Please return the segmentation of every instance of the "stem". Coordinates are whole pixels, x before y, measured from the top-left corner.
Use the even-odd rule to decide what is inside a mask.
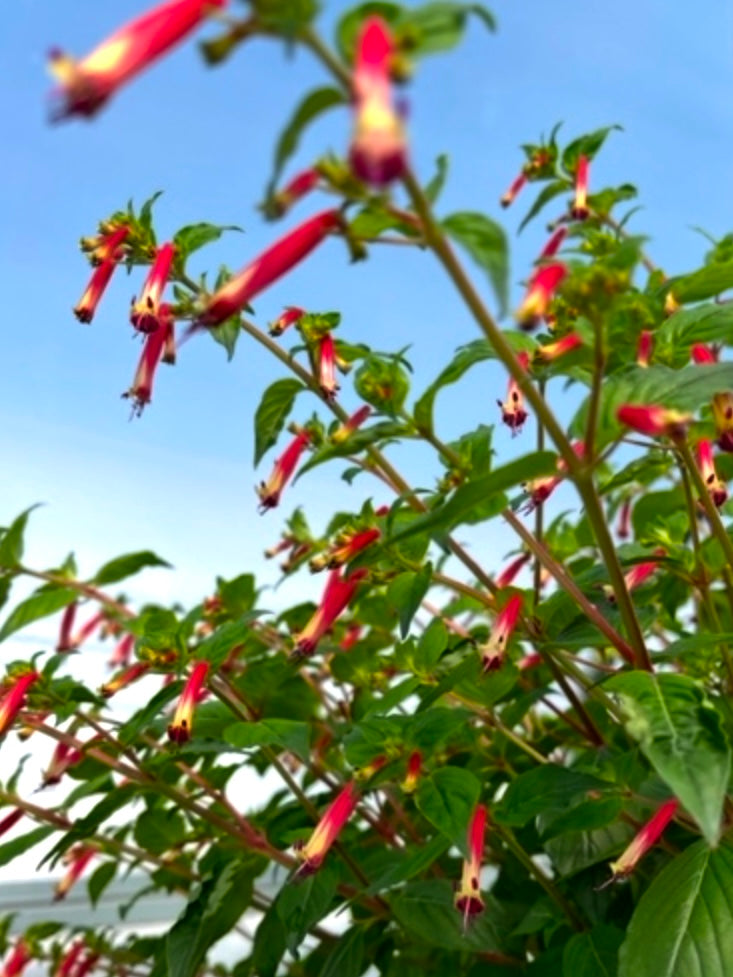
[[[594,322],[594,366],[585,439],[585,453],[590,464],[594,463],[595,459],[594,446],[599,414],[603,376],[604,378],[605,359],[603,345],[603,330],[600,322]]]

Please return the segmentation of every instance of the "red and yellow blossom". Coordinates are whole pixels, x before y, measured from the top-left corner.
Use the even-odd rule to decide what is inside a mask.
[[[261,482],[257,490],[260,501],[260,513],[278,505],[282,491],[290,480],[296,468],[302,454],[311,442],[310,434],[305,430],[300,430],[279,458],[275,462],[272,473],[267,481]]]
[[[525,406],[524,396],[518,383],[513,376],[509,377],[506,398],[504,402],[497,399],[497,403],[502,413],[502,422],[508,426],[514,436],[520,432],[528,416]],[[527,370],[529,366],[529,355],[523,351],[516,356],[523,370]]]
[[[148,334],[157,331],[161,325],[161,305],[162,295],[169,278],[175,254],[175,246],[169,242],[156,249],[155,257],[143,287],[142,293],[137,301],[133,301],[130,316],[131,323],[136,330]]]
[[[296,853],[301,862],[298,872],[300,876],[310,875],[318,870],[331,847],[353,812],[358,802],[358,792],[355,784],[352,780],[343,788],[321,818],[308,841],[297,847]]]
[[[697,458],[700,471],[708,492],[715,506],[719,508],[728,500],[728,490],[726,484],[719,476],[715,466],[711,442],[707,440],[701,440],[697,446]]]
[[[531,276],[524,300],[515,314],[516,319],[521,328],[528,330],[534,329],[545,315],[557,289],[565,278],[567,274],[567,267],[561,263],[552,263],[541,267]]]
[[[589,216],[588,195],[589,160],[585,155],[581,155],[578,159],[576,167],[575,184],[575,198],[571,212],[572,216],[575,220],[585,220]]]
[[[330,571],[320,602],[316,610],[304,628],[295,638],[294,656],[299,657],[312,655],[319,642],[350,603],[360,582],[364,579],[367,573],[366,569],[356,570],[346,578],[342,576],[341,567]]]
[[[302,317],[306,314],[305,310],[296,306],[288,306],[277,319],[270,324],[268,330],[271,336],[278,337],[282,335],[291,325],[297,324]]]
[[[468,829],[467,836],[468,858],[464,859],[462,875],[460,886],[454,897],[454,903],[457,910],[463,915],[465,928],[471,918],[482,913],[485,907],[480,890],[480,876],[483,854],[487,817],[487,810],[484,804],[478,804],[475,808]]]
[[[714,395],[712,403],[713,416],[717,434],[716,443],[723,452],[733,452],[733,392],[728,391]]]
[[[653,437],[663,436],[678,437],[683,435],[692,419],[691,415],[677,410],[654,405],[632,404],[624,404],[617,409],[616,416],[620,423],[640,433]]]
[[[69,866],[65,874],[56,885],[54,891],[54,900],[59,901],[63,899],[82,874],[90,861],[97,854],[97,850],[91,846],[81,845],[70,849],[66,856],[65,861]]]
[[[152,399],[154,378],[159,364],[163,361],[170,360],[170,351],[175,344],[175,323],[170,306],[162,303],[157,314],[158,327],[146,335],[132,384],[122,397],[132,399],[132,411],[134,415],[139,416]]]
[[[182,744],[190,740],[193,723],[193,715],[195,706],[201,697],[205,682],[209,669],[209,662],[201,661],[196,663],[185,685],[172,720],[168,727],[167,733],[170,740],[178,744]]]
[[[675,798],[663,803],[654,815],[641,829],[617,861],[611,863],[610,867],[613,874],[611,881],[628,878],[633,872],[641,859],[656,843],[678,810],[679,803]]]
[[[522,608],[523,599],[521,595],[515,594],[510,598],[497,617],[487,643],[478,647],[478,651],[481,658],[483,670],[487,671],[496,670],[502,666],[510,638],[516,626],[517,620]]]
[[[30,686],[41,677],[37,671],[29,671],[17,677],[12,678],[9,686],[4,691],[0,700],[0,738],[7,732],[16,717],[25,704],[26,694]]]

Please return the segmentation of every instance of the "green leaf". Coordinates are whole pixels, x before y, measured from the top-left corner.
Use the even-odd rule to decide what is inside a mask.
[[[577,165],[578,158],[583,154],[591,161],[601,148],[607,137],[614,130],[621,131],[622,127],[618,125],[612,125],[595,130],[580,137],[569,144],[565,149],[561,158],[562,166],[569,175],[573,176]]]
[[[138,217],[138,221],[142,228],[155,240],[152,224],[152,211],[154,205],[163,193],[163,191],[155,191],[152,196],[145,201],[141,207],[140,212]]]
[[[428,590],[431,583],[433,569],[432,564],[428,563],[417,572],[407,571],[400,574],[390,582],[387,592],[387,599],[390,605],[398,612],[401,636],[404,639],[408,633],[412,620]]]
[[[503,228],[485,215],[475,212],[456,212],[443,220],[442,225],[449,235],[466,249],[473,259],[485,270],[494,289],[499,303],[499,316],[503,317],[507,313],[509,269],[507,240]]]
[[[117,582],[135,574],[147,567],[163,567],[170,568],[170,564],[151,551],[147,550],[123,555],[103,565],[93,577],[93,582],[99,585],[106,585]]]
[[[673,366],[683,366],[690,359],[690,347],[695,343],[730,342],[733,335],[733,305],[712,303],[678,311],[666,319],[654,333],[654,360]]]
[[[450,842],[442,833],[438,833],[429,841],[406,851],[395,851],[387,867],[367,889],[366,895],[374,895],[402,883],[427,870],[450,846]]]
[[[593,800],[598,803],[609,794],[618,792],[616,785],[587,773],[548,763],[525,772],[511,782],[506,792],[494,810],[495,819],[504,824],[520,827],[541,814],[545,824],[583,804]]]
[[[154,854],[162,854],[182,842],[186,833],[186,827],[182,815],[174,808],[153,807],[142,812],[136,817],[134,824],[134,839],[138,846]]]
[[[230,362],[233,358],[237,343],[242,331],[240,317],[238,314],[229,318],[215,328],[208,330],[213,340],[219,345],[223,346],[227,353],[227,361]]]
[[[9,636],[33,621],[50,615],[72,603],[78,596],[78,591],[68,588],[59,588],[47,589],[43,588],[37,591],[24,601],[15,606],[6,619],[0,630],[0,641],[4,640]]]
[[[255,446],[254,461],[255,467],[264,455],[275,443],[284,426],[291,411],[296,397],[306,387],[299,381],[290,377],[273,382],[264,393],[255,415]]]
[[[733,286],[733,261],[711,264],[691,274],[680,276],[667,280],[664,284],[665,291],[670,291],[677,301],[685,303],[702,301],[718,295]]]
[[[216,878],[205,880],[201,885],[198,893],[188,904],[168,934],[166,941],[167,977],[195,977],[199,970],[209,948],[223,936],[231,930],[251,903],[253,884],[253,865],[232,860]]]
[[[256,977],[275,977],[278,966],[286,948],[287,931],[277,910],[277,902],[273,902],[263,916],[256,930],[253,943],[252,963]]]
[[[569,184],[564,181],[554,181],[545,185],[539,193],[537,197],[527,213],[522,220],[518,228],[519,234],[529,222],[544,208],[546,204],[559,195],[570,190]]]
[[[21,561],[24,550],[24,535],[30,513],[41,504],[37,504],[30,507],[18,516],[4,532],[0,540],[0,568],[15,568]]]
[[[304,761],[308,761],[310,754],[310,728],[308,723],[284,719],[268,719],[257,722],[241,722],[230,725],[224,731],[223,736],[226,742],[239,749],[247,749],[264,746],[274,746],[294,753]]]
[[[588,831],[566,831],[544,842],[544,848],[552,860],[558,874],[563,877],[572,875],[601,861],[610,861],[612,856],[621,852],[634,835],[634,828],[629,824],[621,821]]]
[[[325,112],[345,102],[345,97],[342,91],[333,87],[323,87],[312,91],[305,96],[297,107],[280,136],[276,148],[272,175],[267,193],[268,198],[272,195],[287,162],[297,150],[301,136],[310,123]]]
[[[93,907],[95,907],[104,891],[113,879],[115,875],[117,867],[117,861],[107,861],[102,864],[93,872],[88,881],[87,886],[90,901]]]
[[[364,929],[363,925],[355,925],[337,939],[336,944],[327,958],[320,973],[320,977],[360,977],[367,965],[365,958],[365,950]]]
[[[549,451],[530,453],[458,488],[444,504],[419,517],[397,532],[388,542],[399,542],[418,533],[436,534],[449,531],[462,522],[468,520],[479,505],[484,505],[494,498],[504,506],[503,493],[510,488],[534,478],[555,473],[557,469],[557,456]]]
[[[424,194],[433,205],[442,191],[446,180],[448,171],[449,157],[445,154],[440,154],[436,159],[436,173],[424,189]]]
[[[389,900],[392,911],[397,920],[419,944],[464,952],[488,953],[501,951],[502,947],[501,935],[504,931],[501,908],[497,902],[489,897],[485,898],[486,907],[484,912],[472,920],[470,925],[464,932],[462,915],[455,909],[453,887],[448,880],[439,879],[412,882]]]
[[[413,410],[414,419],[419,428],[429,432],[433,431],[433,412],[436,395],[443,387],[456,383],[471,367],[480,362],[498,357],[491,343],[484,339],[479,339],[459,348],[450,363],[441,372],[415,403]],[[516,352],[530,352],[536,348],[536,342],[526,334],[513,331],[507,331],[502,334]]]
[[[610,678],[604,685],[605,689],[620,695],[628,717],[627,728],[630,734],[639,741],[643,752],[658,774],[669,786],[685,808],[695,819],[708,842],[714,846],[718,841],[723,807],[731,764],[730,748],[722,728],[720,716],[698,685],[689,677],[676,674],[653,675],[646,672],[630,672]]]
[[[633,915],[620,951],[618,977],[730,977],[730,963],[733,958],[733,927],[729,924],[733,914],[733,849],[728,841],[712,852],[702,841],[693,845],[666,866],[643,895]]]
[[[467,770],[456,767],[447,766],[438,769],[429,776],[421,779],[415,798],[417,806],[424,817],[467,855],[467,834],[471,818],[481,792],[481,785],[477,778]]]
[[[601,924],[596,926],[590,931],[574,935],[566,945],[563,956],[563,977],[617,977],[618,951],[624,937],[623,931],[613,926]]]
[[[705,365],[688,365],[681,369],[675,370],[663,365],[656,365],[646,368],[634,366],[606,378],[602,386],[599,414],[599,443],[605,444],[628,431],[616,418],[617,409],[625,403],[658,405],[683,411],[695,411],[709,402],[716,393],[733,388],[733,363],[720,363]],[[571,433],[581,435],[585,428],[588,406],[587,398],[571,423]]]
[[[371,445],[378,443],[384,443],[412,435],[411,428],[401,422],[384,421],[356,430],[344,442],[330,443],[326,442],[323,446],[313,451],[297,471],[294,482],[309,471],[331,460],[341,457],[354,457]]]
[[[164,707],[181,692],[177,684],[167,684],[160,689],[145,706],[136,712],[119,730],[117,734],[118,738],[122,744],[129,745],[135,740],[140,732],[152,723]]]
[[[258,617],[261,612],[254,610],[244,614],[237,620],[228,622],[218,627],[214,634],[205,639],[197,648],[197,656],[210,662],[214,669],[222,664],[235,646],[244,642],[251,632],[251,622]]]
[[[295,956],[302,941],[312,927],[329,912],[336,894],[339,877],[338,866],[332,861],[327,861],[316,873],[307,877],[296,885],[285,886],[280,892],[276,901],[278,913],[287,931],[287,947]]]
[[[31,849],[55,832],[55,828],[48,826],[37,827],[25,834],[15,838],[10,841],[0,845],[0,867],[8,864],[18,857]]]
[[[242,231],[240,227],[232,225],[216,225],[204,222],[184,226],[174,235],[173,242],[176,247],[176,262],[183,266],[187,257],[195,251],[219,239],[225,231]]]

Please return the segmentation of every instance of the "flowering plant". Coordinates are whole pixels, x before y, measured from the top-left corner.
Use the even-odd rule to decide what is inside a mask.
[[[71,558],[51,569],[29,566],[23,549],[30,509],[0,534],[0,594],[6,602],[16,581],[36,581],[34,593],[12,602],[0,626],[0,641],[43,618],[58,616],[57,644],[9,665],[0,688],[0,746],[18,736],[49,756],[41,786],[59,785],[56,804],[25,791],[19,770],[1,768],[0,865],[36,849],[44,865],[66,865],[54,898],[86,883],[93,904],[124,867],[137,870],[141,889],[177,894],[184,906],[166,933],[122,936],[82,924],[72,933],[53,922],[2,932],[5,977],[44,960],[52,973],[303,975],[454,973],[480,977],[604,974],[626,977],[724,976],[733,957],[729,694],[733,685],[733,552],[727,482],[733,472],[733,365],[724,358],[733,334],[733,306],[719,298],[733,283],[729,238],[717,243],[700,269],[671,278],[656,266],[621,210],[635,188],[595,186],[593,164],[612,126],[560,143],[558,131],[524,149],[526,159],[500,203],[517,209],[533,183],[539,188],[523,226],[561,196],[564,204],[527,275],[524,296],[509,318],[506,234],[484,211],[440,213],[446,164],[427,182],[412,168],[406,117],[397,94],[427,54],[457,45],[471,18],[493,30],[493,16],[479,4],[365,4],[341,15],[334,48],[322,39],[313,2],[253,0],[239,17],[225,0],[168,0],[120,29],[80,62],[54,51],[56,118],[96,115],[137,76],[204,24],[219,32],[201,44],[209,63],[223,62],[258,34],[310,50],[334,85],[306,95],[286,128],[262,213],[289,226],[238,271],[191,277],[186,261],[228,229],[214,224],[187,225],[160,244],[151,201],[106,215],[81,244],[93,271],[74,314],[91,323],[119,265],[140,275],[129,320],[143,347],[128,395],[138,415],[166,395],[157,373],[212,337],[234,355],[241,340],[275,358],[285,374],[265,389],[254,420],[256,465],[277,445],[273,468],[257,490],[260,510],[282,533],[266,555],[281,558],[283,577],[323,576],[319,600],[268,613],[250,566],[189,608],[134,604],[116,587],[161,558],[148,551],[125,554],[85,576]],[[443,272],[478,329],[419,395],[411,398],[407,351],[377,352],[342,328],[340,313],[289,305],[267,329],[249,304],[320,249],[338,245],[355,261],[382,245],[418,249]],[[366,494],[318,533],[300,509],[278,522],[293,481],[326,464]],[[441,393],[488,359],[501,362],[507,391],[487,391],[478,428],[444,439],[434,408]],[[301,132],[317,115],[347,103],[354,111],[341,148],[283,179]],[[393,457],[412,440],[433,451],[439,473],[429,489],[412,486]],[[75,674],[94,635],[113,641],[110,679],[96,690]],[[242,801],[235,782],[240,772],[277,779],[277,790]],[[480,529],[502,525],[516,541],[508,554],[488,552]],[[573,417],[561,420],[554,396],[559,380],[574,384]],[[215,943],[239,929],[247,921],[234,960],[217,961]],[[329,205],[290,226],[291,212],[325,195]],[[486,298],[473,271],[485,272],[493,292]]]

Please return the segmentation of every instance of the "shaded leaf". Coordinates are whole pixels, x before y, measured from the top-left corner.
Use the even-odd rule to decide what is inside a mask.
[[[563,977],[617,977],[618,951],[624,937],[624,932],[616,927],[600,924],[588,932],[575,934],[566,945],[563,956]]]
[[[296,754],[302,761],[308,761],[310,754],[310,728],[307,723],[284,719],[273,718],[256,722],[241,722],[230,725],[225,730],[223,735],[226,742],[239,749],[273,745]]]
[[[9,636],[33,621],[49,616],[73,602],[78,596],[78,591],[68,588],[42,588],[14,607],[0,629],[0,641],[4,640]]]
[[[282,132],[277,143],[272,174],[267,195],[270,197],[289,159],[297,150],[302,134],[311,122],[326,111],[345,102],[345,97],[342,91],[333,87],[323,87],[309,92],[301,101]]]
[[[163,567],[170,568],[170,564],[151,551],[145,550],[123,555],[108,562],[101,567],[93,577],[93,582],[99,585],[105,585],[117,582],[135,574],[146,567]]]
[[[264,393],[255,414],[255,446],[254,461],[255,467],[264,455],[275,443],[284,426],[291,411],[296,397],[302,390],[306,389],[300,381],[290,378],[285,378],[272,383]]]
[[[499,303],[499,316],[503,317],[507,313],[509,272],[508,247],[505,232],[501,226],[483,214],[475,212],[456,212],[443,220],[442,225],[449,235],[466,249],[474,260],[485,270],[494,289]]]
[[[466,842],[468,829],[474,808],[480,796],[481,786],[477,778],[469,771],[461,768],[448,766],[434,771],[430,776],[421,779],[415,798],[417,806],[424,817],[466,854],[468,849]]]
[[[432,574],[432,565],[428,563],[417,572],[409,571],[400,574],[390,582],[387,592],[387,599],[390,604],[399,614],[400,631],[403,640],[408,633],[412,620],[428,590],[431,584]]]

